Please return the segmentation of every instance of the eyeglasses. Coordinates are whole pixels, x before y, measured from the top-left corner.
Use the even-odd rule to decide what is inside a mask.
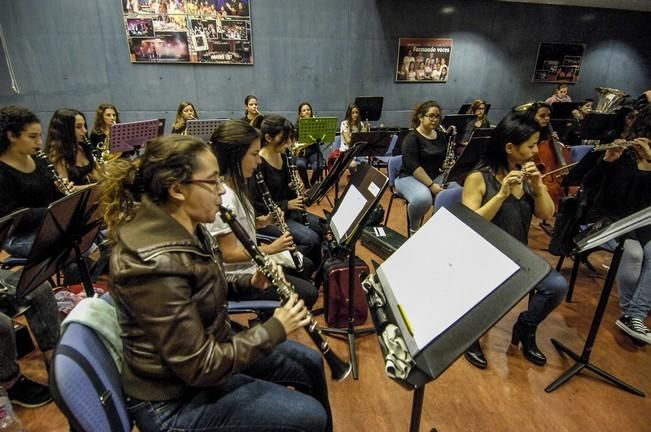
[[[436,120],[440,118],[442,116],[439,114],[433,113],[431,114],[425,114],[424,117],[426,117],[431,120]]]
[[[219,187],[223,185],[225,180],[223,176],[220,176],[214,179],[194,179],[188,180],[183,183],[188,184],[203,184],[210,185],[212,190],[212,191],[216,191]]]

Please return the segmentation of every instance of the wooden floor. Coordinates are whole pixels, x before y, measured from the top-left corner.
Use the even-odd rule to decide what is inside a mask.
[[[460,358],[435,381],[427,384],[420,431],[429,431],[434,427],[440,432],[483,431],[568,431],[595,432],[610,431],[651,432],[651,397],[642,398],[625,392],[588,373],[582,373],[552,393],[545,393],[544,388],[574,363],[560,356],[549,342],[552,336],[580,352],[589,328],[606,271],[602,266],[609,264],[609,255],[594,254],[590,259],[600,270],[596,275],[583,266],[580,271],[573,303],[563,303],[541,326],[538,332],[538,345],[548,358],[547,366],[539,367],[525,361],[520,351],[510,346],[511,330],[518,313],[527,306],[524,300],[481,339],[489,364],[488,370],[479,370]],[[376,336],[357,338],[356,345],[360,376],[358,380],[349,379],[341,383],[329,382],[330,398],[333,410],[336,431],[363,431],[384,432],[407,431],[409,427],[412,397],[413,393],[404,389],[386,376]],[[616,289],[611,298],[590,359],[594,364],[647,393],[651,393],[651,346],[638,347],[614,325],[619,312]],[[53,403],[39,409],[16,409],[29,431],[67,431],[68,427],[64,417]],[[24,374],[46,383],[47,376],[37,352],[20,361]],[[556,259],[543,251],[548,241],[546,236],[534,223],[530,237],[531,246],[555,266]],[[404,204],[397,202],[392,210],[389,226],[405,233]],[[330,338],[331,346],[342,357],[348,357],[348,348],[345,342]],[[370,259],[380,259],[360,245],[357,249],[360,256],[370,264]],[[310,339],[302,332],[297,332],[295,337],[308,345]],[[562,273],[569,278],[571,263],[568,259]],[[387,208],[389,193],[385,193],[382,203]],[[324,199],[320,207],[330,208]],[[319,205],[310,210],[320,213]]]

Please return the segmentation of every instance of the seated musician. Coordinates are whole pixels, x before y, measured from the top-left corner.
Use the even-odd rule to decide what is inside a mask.
[[[527,244],[529,227],[533,215],[543,219],[552,217],[554,210],[554,204],[542,180],[541,174],[532,160],[537,152],[537,145],[540,135],[539,126],[523,113],[512,113],[502,120],[495,130],[482,162],[465,180],[462,200],[465,205],[496,225],[523,243]],[[525,358],[536,365],[545,365],[546,358],[536,345],[536,332],[539,325],[562,301],[568,289],[567,281],[554,269],[535,288],[527,309],[520,314],[513,328],[512,345],[521,343]],[[487,362],[478,341],[465,352],[466,359],[479,368],[487,368]]]
[[[218,158],[221,173],[224,177],[224,186],[225,192],[222,198],[222,206],[232,210],[249,235],[252,240],[256,240],[256,228],[262,228],[274,223],[271,213],[256,217],[251,201],[251,184],[254,171],[261,163],[260,153],[260,132],[244,121],[226,121],[217,128],[210,139],[213,149]],[[218,217],[213,223],[207,225],[208,230],[218,241],[224,262],[224,269],[227,274],[254,274],[257,266],[227,224]],[[287,269],[285,275],[310,310],[318,298],[318,291],[312,282],[297,274],[289,274]],[[271,255],[287,251],[294,247],[293,238],[289,232],[281,235],[271,243],[258,246],[264,253]],[[244,294],[230,291],[228,296],[233,300],[256,299],[279,300],[274,289],[261,290]],[[315,266],[307,257],[303,257],[303,266],[306,270],[306,274],[311,274]]]
[[[303,201],[304,197],[291,188],[292,176],[286,155],[287,148],[293,143],[294,127],[290,121],[278,114],[270,114],[257,118],[253,125],[262,131],[262,147],[260,151],[262,162],[259,168],[271,195],[272,200],[282,209],[291,235],[301,251],[319,268],[321,261],[321,246],[324,234],[320,219],[315,215],[308,212]],[[257,215],[265,214],[269,212],[258,190],[254,188],[253,199],[253,204]],[[264,234],[276,237],[280,234],[276,226],[269,226],[258,231]]]
[[[408,200],[409,227],[410,232],[414,232],[420,227],[421,221],[427,212],[433,205],[435,195],[443,190],[441,169],[446,158],[448,146],[448,136],[439,129],[441,113],[441,108],[437,102],[431,100],[422,103],[412,112],[412,125],[414,129],[406,136],[402,144],[401,150],[403,157],[403,163],[398,177],[395,182],[396,190]]]
[[[296,166],[305,188],[307,190],[318,181],[325,165],[325,161],[323,157],[320,153],[320,149],[318,145],[310,145],[304,149],[302,153],[296,160]],[[300,102],[298,109],[298,115],[296,125],[298,127],[301,118],[310,118],[314,117],[313,110],[310,103],[306,102]],[[307,169],[309,164],[312,168],[312,174],[310,179],[308,179]],[[299,143],[302,144],[310,144],[308,143]]]
[[[119,159],[108,165],[102,183],[105,218],[114,244],[111,257],[110,291],[116,305],[124,352],[121,378],[129,414],[142,432],[165,430],[234,430],[315,431],[332,430],[332,425],[323,362],[318,353],[286,338],[291,333],[309,322],[303,302],[294,295],[264,323],[236,333],[231,325],[226,304],[228,290],[234,287],[241,290],[265,288],[269,282],[259,273],[228,278],[224,275],[219,253],[203,224],[214,222],[224,191],[217,160],[208,145],[196,137],[175,135],[158,138],[148,143],[143,154],[133,162]]]
[[[578,108],[572,111],[572,121],[565,135],[565,144],[572,146],[581,144],[581,126],[586,117],[592,112],[594,101],[591,99],[585,99]]]
[[[546,99],[545,102],[550,105],[554,103],[561,102],[572,102],[572,100],[568,93],[569,87],[567,84],[559,84],[554,90],[553,95]]]
[[[89,140],[92,151],[96,150],[99,144],[108,146],[107,138],[110,136],[110,126],[116,123],[120,123],[120,115],[118,109],[113,105],[107,103],[103,103],[98,106],[92,130],[90,134]],[[105,148],[108,152],[108,147]]]
[[[490,128],[490,122],[486,113],[487,109],[487,105],[485,101],[481,99],[475,99],[472,103],[467,113],[473,114],[477,116],[477,118],[474,124],[476,128]]]
[[[21,208],[27,208],[31,209],[21,222],[13,237],[2,247],[14,257],[27,257],[46,207],[52,202],[64,196],[57,188],[53,177],[48,167],[48,161],[34,156],[35,151],[40,150],[41,140],[41,126],[39,120],[34,113],[24,108],[16,106],[8,106],[0,109],[0,217],[5,216]]]
[[[197,119],[198,117],[197,111],[192,103],[188,101],[182,101],[177,108],[175,121],[172,128],[171,133],[174,134],[185,134],[187,125],[186,123],[188,120]]]
[[[640,112],[631,129],[630,141],[616,140],[615,143],[623,146],[607,150],[584,178],[583,186],[592,192],[593,204],[588,213],[588,221],[615,220],[625,217],[635,212],[651,206],[651,104]],[[651,240],[651,226],[646,226],[635,231],[624,243],[624,251],[616,278],[619,290],[619,299],[622,315],[616,322],[617,327],[636,340],[651,345],[651,332],[645,323],[651,309]]]
[[[45,146],[45,152],[60,176],[67,179],[77,185],[83,185],[91,183],[98,179],[95,162],[89,145],[87,141],[86,117],[78,110],[62,108],[55,111],[49,123]]]

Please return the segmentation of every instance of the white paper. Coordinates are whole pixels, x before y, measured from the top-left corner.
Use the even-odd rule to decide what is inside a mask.
[[[378,271],[384,287],[389,286],[397,303],[403,311],[414,340],[419,351],[448,328],[518,270],[519,266],[486,240],[444,208],[440,208],[424,226],[382,264]]]
[[[333,231],[337,241],[340,241],[342,237],[352,225],[355,219],[360,213],[367,201],[358,189],[352,184],[347,191],[340,205],[331,220]]]

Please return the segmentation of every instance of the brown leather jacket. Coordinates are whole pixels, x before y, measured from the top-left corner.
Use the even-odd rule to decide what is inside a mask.
[[[126,394],[141,400],[166,400],[181,397],[195,387],[215,386],[225,377],[241,370],[269,353],[276,345],[285,340],[286,334],[280,322],[274,318],[243,332],[236,333],[232,331],[227,309],[227,291],[229,287],[244,290],[250,290],[250,276],[237,276],[227,284],[222,267],[221,259],[210,235],[201,225],[194,237],[163,210],[145,199],[133,219],[118,228],[110,264],[110,291],[116,304],[123,343],[124,359],[122,379]]]

